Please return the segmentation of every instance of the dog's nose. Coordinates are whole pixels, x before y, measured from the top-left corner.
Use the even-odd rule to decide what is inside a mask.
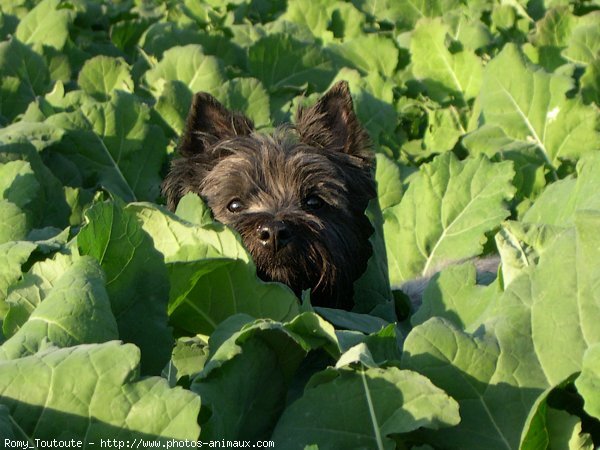
[[[289,227],[284,221],[273,221],[260,226],[257,231],[259,241],[265,246],[270,246],[276,251],[283,247],[291,241],[293,236]]]

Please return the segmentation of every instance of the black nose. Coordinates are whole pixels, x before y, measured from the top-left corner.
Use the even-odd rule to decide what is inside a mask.
[[[289,243],[292,239],[292,233],[288,225],[283,221],[271,221],[273,222],[266,223],[260,226],[257,230],[258,240],[265,246],[270,246],[276,251]]]

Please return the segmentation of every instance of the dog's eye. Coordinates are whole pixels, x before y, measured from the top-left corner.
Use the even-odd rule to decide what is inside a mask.
[[[238,199],[234,199],[229,203],[227,207],[230,212],[235,213],[242,211],[244,207],[242,202]]]
[[[324,202],[319,196],[315,195],[310,195],[305,199],[304,203],[307,209],[311,210],[315,210],[320,209],[323,205],[324,207]]]

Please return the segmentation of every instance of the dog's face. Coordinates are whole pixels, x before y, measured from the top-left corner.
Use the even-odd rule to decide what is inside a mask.
[[[341,81],[328,91],[313,107],[299,110],[295,126],[280,127],[271,136],[254,133],[252,122],[244,116],[230,112],[208,94],[197,94],[188,117],[187,128],[179,149],[182,158],[175,160],[163,187],[170,209],[175,208],[180,198],[188,192],[195,192],[205,199],[217,220],[237,230],[254,259],[261,279],[284,282],[298,294],[310,287],[312,304],[348,308],[352,306],[352,284],[364,270],[371,251],[368,239],[373,229],[364,214],[368,202],[375,194],[367,136],[355,116],[347,85]]]

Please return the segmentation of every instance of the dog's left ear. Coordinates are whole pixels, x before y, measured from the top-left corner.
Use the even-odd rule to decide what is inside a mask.
[[[363,157],[370,144],[368,134],[361,125],[354,111],[352,98],[346,81],[339,81],[317,101],[314,106],[307,108],[300,108],[297,113],[296,122],[296,128],[303,142],[318,147],[335,149],[351,155]]]
[[[195,93],[186,121],[186,128],[180,143],[179,152],[182,156],[187,157],[201,153],[218,141],[240,135],[247,135],[253,132],[254,126],[252,121],[241,113],[230,111],[213,96],[205,92]]]

